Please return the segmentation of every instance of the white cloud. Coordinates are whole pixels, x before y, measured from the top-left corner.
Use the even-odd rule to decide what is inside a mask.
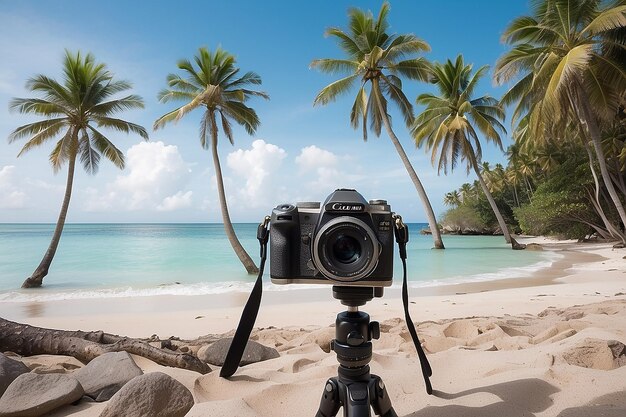
[[[184,193],[181,190],[174,195],[165,198],[161,204],[157,206],[157,210],[162,211],[172,211],[184,208],[190,207],[192,203],[192,191],[188,191]]]
[[[0,208],[7,209],[17,209],[24,208],[26,204],[26,193],[18,189],[14,173],[16,167],[12,165],[8,165],[0,168]]]
[[[351,158],[345,157],[341,157],[327,150],[312,145],[301,149],[300,153],[295,159],[300,175],[307,183],[307,187],[316,193],[314,195],[327,194],[337,188],[347,187],[348,188],[354,188],[358,182],[362,180],[364,176],[354,173],[358,170]]]
[[[246,150],[240,149],[230,153],[227,158],[227,165],[236,176],[244,182],[236,193],[240,206],[255,207],[266,207],[275,203],[276,195],[284,186],[278,182],[282,177],[278,175],[283,162],[287,155],[284,149],[261,140],[254,140],[251,149]]]
[[[118,175],[114,182],[107,184],[104,191],[91,188],[86,191],[90,197],[85,205],[85,210],[90,211],[119,210],[152,210],[169,211],[190,206],[192,192],[182,190],[188,183],[191,171],[188,164],[183,160],[176,146],[166,145],[162,142],[142,142],[133,146],[127,151],[126,164],[127,174]]]
[[[318,148],[315,144],[301,149],[300,154],[295,159],[296,164],[299,166],[301,172],[306,172],[319,169],[321,167],[327,168],[334,167],[338,164],[339,158],[333,153],[324,149]]]

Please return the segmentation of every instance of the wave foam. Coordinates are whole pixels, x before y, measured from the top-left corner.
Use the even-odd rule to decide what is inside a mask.
[[[156,287],[142,288],[125,287],[94,289],[73,290],[41,289],[35,292],[28,290],[20,290],[0,293],[0,302],[16,302],[14,303],[112,298],[149,297],[167,295],[187,296],[221,294],[232,292],[242,292],[249,293],[252,289],[254,282],[231,281],[231,282],[184,284],[167,284]],[[449,278],[425,281],[409,281],[409,287],[416,288],[433,287],[443,285],[488,281],[526,277],[542,269],[550,267],[554,261],[563,256],[552,252],[545,260],[529,266],[520,267],[504,268],[495,272],[468,276],[457,276]],[[312,289],[328,288],[328,284],[308,284],[276,285],[266,281],[263,287],[264,291],[290,291]],[[397,278],[391,288],[400,288],[402,280]]]

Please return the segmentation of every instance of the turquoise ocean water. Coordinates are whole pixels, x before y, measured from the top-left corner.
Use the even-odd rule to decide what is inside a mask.
[[[44,280],[44,288],[33,291],[19,290],[20,285],[39,263],[48,245],[54,228],[54,224],[0,224],[0,302],[157,295],[162,294],[197,295],[250,290],[255,277],[247,274],[234,254],[220,224],[70,224],[66,225],[49,274]],[[526,277],[535,270],[548,267],[555,259],[556,255],[550,252],[512,251],[501,236],[444,236],[445,251],[432,250],[432,237],[418,233],[427,224],[409,224],[411,234],[408,249],[408,262],[411,285],[415,287],[506,278]],[[235,229],[243,245],[258,264],[259,253],[255,224],[236,224]],[[269,291],[305,288],[301,285],[278,286],[269,284],[269,276],[266,268],[265,287]],[[394,284],[399,286],[401,282],[401,266],[396,258]]]

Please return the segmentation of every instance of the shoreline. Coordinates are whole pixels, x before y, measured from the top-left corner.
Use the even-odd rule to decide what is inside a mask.
[[[0,302],[0,317],[37,326],[73,330],[102,330],[106,332],[134,337],[148,337],[155,333],[164,339],[170,336],[193,338],[201,335],[225,333],[235,328],[249,293],[235,291],[226,293],[202,295],[164,295],[22,302]],[[584,269],[600,270],[603,262],[620,263],[618,253],[626,254],[626,250],[612,249],[610,242],[578,243],[570,241],[555,241],[541,237],[526,237],[518,239],[524,243],[539,243],[546,249],[562,256],[547,267],[534,272],[532,276],[414,288],[409,286],[409,296],[415,306],[410,306],[414,320],[428,320],[432,316],[449,318],[451,314],[474,315],[481,311],[486,314],[493,310],[490,303],[485,309],[482,300],[486,294],[492,294],[502,300],[508,300],[507,313],[513,314],[533,305],[532,311],[547,307],[553,299],[559,299],[561,304],[585,302],[584,290],[579,294],[566,290],[588,281],[585,277]],[[279,291],[264,291],[256,327],[285,326],[329,325],[334,322],[336,313],[345,308],[332,295],[331,284],[322,288],[310,288]],[[364,309],[377,319],[403,317],[400,288],[386,288],[384,296],[368,302]],[[615,275],[608,280],[603,280],[604,290],[601,294],[610,295],[626,291],[626,267],[623,272],[616,271],[603,271],[604,275]],[[542,302],[520,303],[521,299],[533,300],[543,298]],[[187,323],[182,329],[178,324],[181,320]],[[455,308],[441,309],[447,303]],[[295,314],[283,314],[292,310]]]

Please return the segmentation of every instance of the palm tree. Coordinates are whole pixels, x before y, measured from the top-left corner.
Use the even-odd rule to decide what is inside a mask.
[[[362,125],[363,139],[367,141],[368,119],[372,131],[379,137],[383,124],[412,181],[423,204],[434,241],[435,248],[443,250],[444,246],[434,213],[423,186],[408,158],[399,140],[392,129],[388,111],[388,98],[400,109],[406,125],[409,126],[413,119],[413,107],[402,91],[401,75],[410,79],[427,80],[429,64],[421,57],[404,58],[430,49],[428,44],[411,34],[397,35],[387,33],[388,25],[387,18],[390,8],[389,3],[384,2],[375,20],[371,12],[365,12],[356,8],[349,9],[349,32],[334,27],[327,30],[325,34],[336,39],[339,46],[346,55],[346,59],[316,59],[310,65],[328,73],[347,75],[322,89],[314,100],[314,105],[320,104],[325,105],[333,101],[340,95],[349,93],[356,83],[360,83],[350,116],[351,126],[355,129]]]
[[[612,181],[601,142],[601,123],[614,118],[620,103],[620,98],[626,89],[626,56],[624,36],[626,29],[626,5],[623,0],[610,3],[599,0],[537,0],[534,4],[531,16],[523,16],[514,20],[504,32],[503,40],[512,45],[512,49],[499,59],[496,66],[495,81],[503,83],[519,76],[520,78],[501,100],[504,105],[517,103],[512,123],[519,121],[518,128],[530,129],[538,136],[548,127],[556,125],[565,126],[570,122],[579,126],[586,140],[592,143],[604,183],[623,223],[626,224],[626,212]]]
[[[461,205],[462,201],[461,196],[458,190],[454,190],[454,191],[446,193],[444,197],[444,201],[443,201],[445,205],[453,207],[457,207]]]
[[[258,269],[237,238],[229,215],[218,151],[218,133],[220,124],[224,135],[234,145],[231,121],[243,126],[249,135],[253,135],[261,123],[255,110],[247,106],[246,102],[252,97],[270,98],[266,93],[248,89],[249,85],[260,85],[262,81],[259,75],[251,71],[239,76],[240,69],[235,66],[236,61],[234,56],[218,47],[214,53],[202,46],[194,58],[195,64],[185,59],[179,61],[177,67],[185,72],[186,77],[170,73],[167,77],[168,89],[162,90],[157,97],[164,103],[172,101],[185,101],[183,105],[159,118],[154,124],[155,131],[171,121],[176,122],[194,109],[204,108],[200,129],[200,144],[205,149],[211,148],[217,183],[218,193],[225,232],[236,254],[249,274],[257,273]]]
[[[49,156],[54,172],[58,172],[64,164],[68,163],[68,172],[65,193],[61,209],[51,242],[42,260],[31,276],[24,281],[22,288],[40,287],[49,269],[58,246],[65,222],[72,191],[76,159],[80,156],[80,162],[88,174],[96,174],[102,155],[120,169],[124,169],[124,155],[98,128],[104,127],[127,133],[135,133],[148,140],[147,130],[140,126],[111,116],[118,112],[143,107],[143,99],[136,95],[130,95],[117,99],[111,97],[132,88],[129,82],[115,80],[104,64],[96,62],[91,53],[84,56],[78,51],[75,55],[66,50],[63,66],[64,76],[61,82],[44,75],[37,75],[27,81],[26,88],[35,93],[40,93],[40,98],[14,98],[10,103],[10,109],[23,113],[46,117],[43,120],[18,127],[9,136],[9,143],[25,138],[29,139],[19,152],[18,157],[30,150],[40,146],[54,138],[60,137]]]
[[[481,173],[482,148],[478,136],[477,130],[483,134],[486,139],[502,149],[501,139],[498,130],[506,131],[500,120],[504,120],[504,112],[495,99],[489,96],[473,97],[478,80],[486,73],[488,66],[481,67],[472,76],[472,65],[465,65],[462,55],[458,55],[455,62],[448,60],[444,64],[436,63],[433,67],[433,83],[439,88],[440,96],[432,94],[422,94],[417,99],[417,104],[426,106],[425,110],[417,116],[412,128],[412,134],[418,147],[425,145],[432,152],[431,161],[437,163],[438,173],[442,170],[446,173],[449,165],[452,171],[460,160],[467,161],[467,172],[473,168],[484,193],[496,217],[507,243],[511,243],[514,250],[521,247],[511,238],[508,228],[497,206]]]

